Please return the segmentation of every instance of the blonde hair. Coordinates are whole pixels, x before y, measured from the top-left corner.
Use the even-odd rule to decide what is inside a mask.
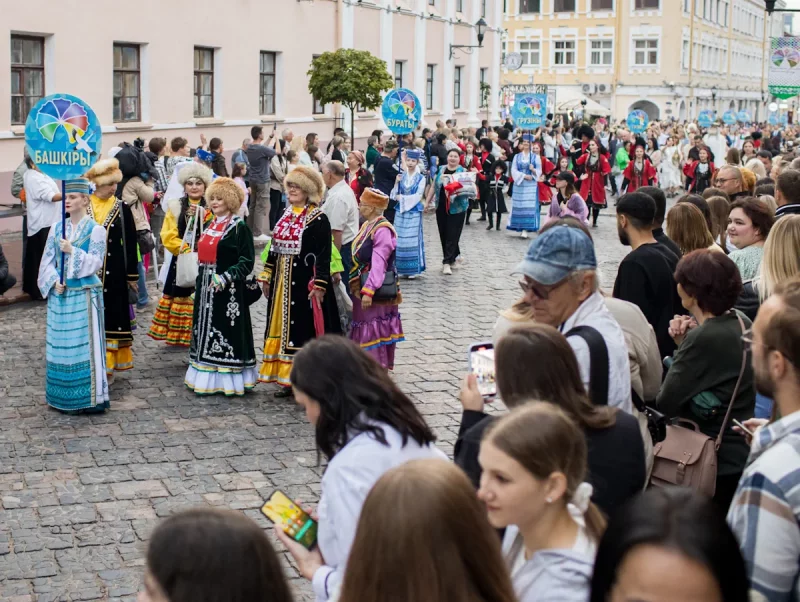
[[[800,274],[800,215],[786,215],[776,221],[765,241],[760,272],[760,282],[759,293],[762,300],[766,299],[775,289],[778,283],[788,280]]]
[[[756,183],[758,179],[754,171],[747,167],[740,168],[742,185],[745,191],[747,191],[751,196],[754,192]],[[759,165],[761,165],[759,160]],[[763,164],[762,167],[763,170]]]
[[[758,197],[758,200],[764,202],[770,209],[774,215],[777,210],[777,204],[774,196],[770,195],[762,195]]]

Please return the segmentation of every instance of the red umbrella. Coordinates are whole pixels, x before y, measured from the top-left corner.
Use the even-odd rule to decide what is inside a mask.
[[[315,330],[317,337],[323,336],[325,333],[325,327],[321,304],[319,300],[313,296],[310,300],[313,315]],[[312,252],[306,255],[304,262],[308,267],[308,259],[310,255],[313,259],[312,277],[308,285],[309,292],[313,291],[315,286],[316,274],[316,257]]]

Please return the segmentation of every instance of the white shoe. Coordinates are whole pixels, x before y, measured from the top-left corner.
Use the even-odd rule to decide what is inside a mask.
[[[254,243],[258,243],[265,244],[271,240],[271,238],[264,234],[260,234],[262,235],[256,236],[253,239]]]
[[[528,235],[526,231],[522,231],[520,235],[521,238],[526,239],[528,238]]]
[[[455,267],[461,267],[465,262],[464,258],[460,256],[458,256],[455,261]]]
[[[443,274],[448,275],[452,275],[453,273],[450,265],[448,264],[444,264],[443,269]]]
[[[417,275],[410,275],[406,277],[409,280],[413,280],[417,278]]]

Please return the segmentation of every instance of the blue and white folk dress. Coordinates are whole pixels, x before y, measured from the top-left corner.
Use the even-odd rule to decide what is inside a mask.
[[[512,203],[512,211],[507,229],[512,231],[529,232],[535,232],[539,230],[540,224],[540,212],[538,194],[538,179],[542,173],[541,158],[531,153],[519,153],[513,158],[511,170],[513,180]],[[530,181],[524,178],[528,175],[534,176]]]
[[[418,166],[412,173],[404,172],[401,180],[397,182],[390,196],[396,201],[398,206],[394,222],[394,227],[397,234],[396,265],[398,274],[402,276],[417,276],[426,270],[423,230],[424,195],[426,180]]]

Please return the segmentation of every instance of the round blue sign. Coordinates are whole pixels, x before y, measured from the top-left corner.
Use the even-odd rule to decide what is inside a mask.
[[[80,177],[93,165],[100,156],[102,140],[102,131],[101,126],[94,112],[87,103],[76,97],[66,94],[54,94],[41,99],[31,110],[27,118],[25,128],[25,139],[28,152],[32,160],[42,172],[54,179],[67,180]]]
[[[390,91],[384,99],[382,107],[382,119],[393,134],[400,135],[411,133],[417,129],[422,117],[421,103],[418,98],[411,90],[401,88]]]
[[[775,126],[779,124],[780,122],[777,113],[774,112],[769,114],[768,119],[768,123],[771,125]]]
[[[638,134],[645,131],[649,123],[649,116],[644,111],[636,109],[630,112],[626,120],[627,125],[631,132]]]
[[[736,123],[737,119],[736,111],[731,110],[727,110],[723,115],[723,122],[728,125],[732,125]]]
[[[699,113],[698,118],[698,122],[701,127],[708,128],[713,124],[715,117],[714,111],[710,110],[704,110]]]
[[[738,121],[744,123],[749,123],[751,120],[750,116],[748,112],[744,110],[738,112],[736,116]]]

